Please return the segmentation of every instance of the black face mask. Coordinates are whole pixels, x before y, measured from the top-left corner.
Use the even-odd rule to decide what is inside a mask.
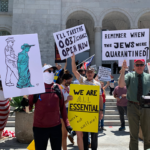
[[[55,73],[55,70],[51,71],[52,70],[48,70],[50,74],[51,72]]]

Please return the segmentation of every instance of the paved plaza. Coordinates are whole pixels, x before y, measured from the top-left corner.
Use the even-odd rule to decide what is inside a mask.
[[[118,131],[118,128],[120,127],[108,127],[108,126],[106,127],[107,131],[101,132],[99,132],[98,137],[98,150],[129,150],[128,146],[129,144],[129,127],[126,127],[126,131]],[[29,145],[27,144],[22,144],[17,142],[16,138],[10,138],[8,139],[0,142],[0,150],[28,150],[25,148]],[[75,145],[73,146],[68,139],[68,144],[67,149],[70,150],[78,150],[77,144],[77,140],[75,136]],[[143,141],[139,140],[139,150],[143,150]],[[14,128],[5,128],[8,130],[14,131]],[[47,150],[51,150],[50,145],[48,142],[48,146]]]

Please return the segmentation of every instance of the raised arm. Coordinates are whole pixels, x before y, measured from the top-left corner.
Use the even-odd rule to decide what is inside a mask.
[[[121,71],[120,74],[121,72],[119,79],[119,87],[122,88],[125,86],[126,86],[125,79],[125,69],[128,68],[127,65],[126,61],[124,60]]]
[[[66,70],[67,66],[67,58],[66,61],[64,68],[64,72]]]
[[[73,54],[72,58],[71,56],[72,62],[72,71],[75,76],[77,80],[79,80],[80,76],[79,72],[77,70],[75,60],[75,55]]]
[[[104,88],[104,91],[109,85],[109,83],[110,85],[109,80],[106,85],[102,88]]]

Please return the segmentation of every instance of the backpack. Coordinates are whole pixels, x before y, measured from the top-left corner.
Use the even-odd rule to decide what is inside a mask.
[[[61,93],[61,91],[59,87],[55,82],[53,85],[53,88],[51,88],[55,91],[50,93],[56,93],[60,100],[62,98]],[[41,97],[40,96],[41,94],[35,94],[33,100],[34,105],[38,100],[38,98],[41,102]],[[45,93],[41,93],[43,94]]]

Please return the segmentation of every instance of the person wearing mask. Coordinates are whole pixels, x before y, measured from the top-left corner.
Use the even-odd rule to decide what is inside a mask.
[[[143,133],[144,145],[144,150],[146,150],[150,148],[150,109],[142,107],[141,102],[140,104],[142,95],[146,96],[150,90],[150,74],[148,74],[144,72],[145,64],[145,60],[143,59],[138,59],[134,60],[134,66],[135,72],[132,72],[125,75],[125,69],[127,68],[127,64],[126,61],[123,62],[121,74],[119,80],[119,87],[123,89],[125,85],[127,88],[127,97],[128,101],[127,108],[127,114],[129,123],[130,133],[130,138],[129,149],[132,150],[138,150],[138,140],[139,128],[139,124],[141,125],[142,133]]]
[[[64,97],[62,93],[61,89],[59,85],[53,82],[54,78],[54,70],[52,66],[50,65],[45,65],[43,68],[43,76],[45,88],[45,93],[38,94],[34,95],[29,95],[29,100],[24,98],[22,104],[26,105],[25,106],[29,105],[30,111],[32,108],[34,103],[35,107],[34,115],[33,132],[35,144],[35,149],[38,150],[46,150],[47,148],[48,139],[50,139],[51,146],[52,150],[61,150],[62,140],[62,127],[60,117],[60,112],[63,119],[66,128],[68,132],[71,132],[72,128],[71,128],[67,117],[67,113],[64,100]]]
[[[79,74],[79,73],[76,68],[75,59],[75,55],[73,54],[72,58],[71,56],[72,62],[72,71],[77,79],[80,83],[80,84],[87,85],[94,85],[92,86],[96,85],[99,86],[100,94],[99,98],[100,102],[100,120],[102,119],[103,115],[103,103],[102,98],[101,87],[100,83],[93,79],[94,75],[95,74],[93,69],[89,68],[88,69],[87,71],[86,69],[86,74],[87,78],[86,78]],[[92,150],[96,150],[97,148],[98,137],[98,133],[91,133],[91,146]],[[83,132],[83,140],[84,150],[88,150],[88,132]]]
[[[100,81],[102,94],[103,100],[103,117],[101,121],[99,121],[99,128],[100,126],[99,130],[102,131],[102,130],[106,131],[106,129],[104,127],[104,121],[105,109],[106,95],[105,91],[108,86],[109,86],[109,82],[107,82],[107,83],[104,87],[104,82]]]
[[[68,114],[68,102],[74,98],[70,95],[69,94],[69,87],[72,81],[73,77],[67,70],[63,73],[65,74],[62,76],[62,84],[59,86],[61,87],[64,98],[64,100],[67,112]],[[62,129],[62,146],[63,150],[67,150],[67,135],[68,133],[66,129],[65,124],[62,118],[61,117]]]
[[[9,99],[5,99],[4,96],[2,85],[1,78],[0,80],[0,139],[4,139],[4,136],[3,138],[2,133],[6,125],[10,110],[10,108]]]
[[[64,73],[65,69],[66,71],[67,63],[67,58],[66,61],[65,65],[63,69],[62,68],[61,64],[57,64],[57,62],[55,65],[57,69],[54,76],[54,82],[58,84],[61,84],[62,82],[62,77]]]
[[[121,126],[119,129],[119,131],[121,131],[125,130],[125,123],[124,114],[128,115],[127,114],[127,106],[128,100],[126,98],[127,91],[126,86],[125,86],[121,88],[118,86],[116,86],[114,92],[114,96],[117,100],[117,105],[116,103],[118,111],[120,116]]]

